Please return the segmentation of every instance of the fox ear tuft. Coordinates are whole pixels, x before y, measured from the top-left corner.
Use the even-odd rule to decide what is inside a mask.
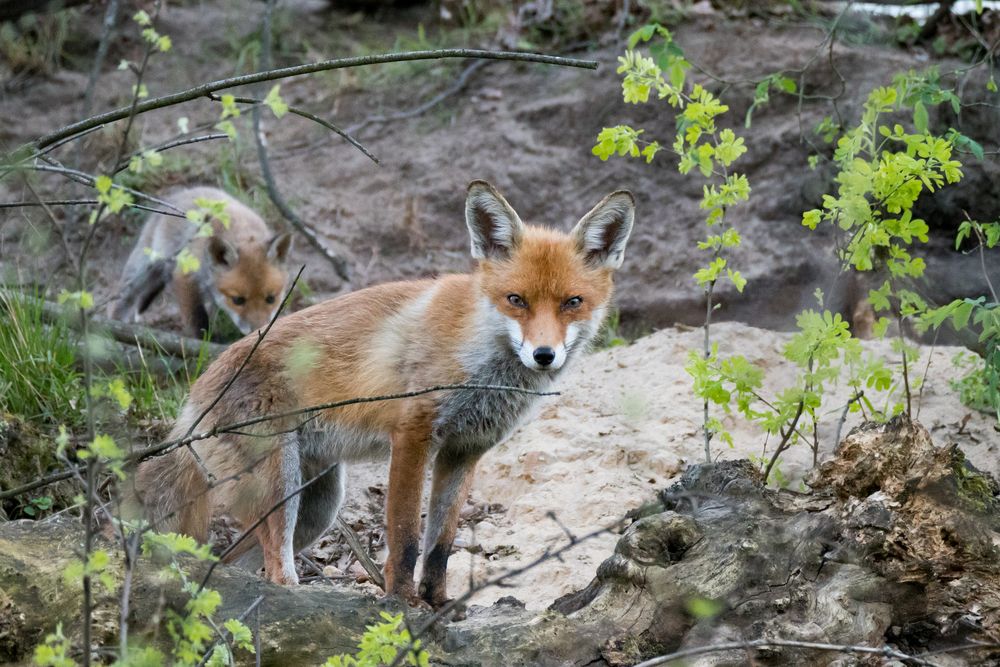
[[[508,258],[519,245],[523,235],[524,225],[517,214],[510,205],[494,187],[485,181],[475,180],[469,184],[466,205],[466,220],[471,239],[471,254],[477,260],[495,260]]]
[[[621,190],[608,195],[580,220],[572,232],[577,241],[580,252],[584,255],[588,264],[600,268],[617,269],[623,264],[625,248],[633,226],[635,205],[634,197],[629,191]]]
[[[266,255],[268,259],[282,264],[286,259],[290,250],[292,241],[292,237],[290,233],[286,232],[275,235],[269,243]]]
[[[213,268],[231,268],[236,265],[238,258],[238,252],[234,246],[228,242],[215,236],[211,236],[208,241],[208,246],[209,256],[212,260]]]

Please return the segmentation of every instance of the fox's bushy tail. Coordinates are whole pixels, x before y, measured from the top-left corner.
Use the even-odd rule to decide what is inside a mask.
[[[175,532],[188,535],[202,542],[207,542],[211,515],[210,483],[202,466],[188,447],[181,447],[162,456],[151,458],[140,464],[135,474],[135,494],[141,508],[142,514],[155,532]],[[186,435],[192,420],[189,416],[192,411],[187,405],[167,440],[181,439]]]

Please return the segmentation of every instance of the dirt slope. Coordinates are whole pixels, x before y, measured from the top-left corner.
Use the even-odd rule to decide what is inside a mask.
[[[461,215],[465,183],[481,177],[497,183],[526,221],[568,227],[609,190],[626,186],[638,199],[637,225],[619,285],[623,319],[636,328],[700,322],[703,306],[689,276],[703,260],[694,245],[704,234],[698,203],[702,181],[680,175],[666,152],[651,165],[622,159],[602,163],[589,152],[601,127],[626,121],[647,129],[647,136],[669,144],[674,122],[664,105],[626,106],[621,99],[615,60],[624,45],[610,33],[599,38],[604,46],[571,54],[600,60],[598,72],[494,62],[474,73],[463,91],[425,114],[397,122],[367,126],[358,134],[383,163],[379,167],[320,127],[296,116],[266,123],[278,180],[300,213],[349,259],[355,278],[345,286],[303,241],[293,254],[294,262],[307,264],[305,278],[318,298],[381,281],[465,270],[469,265]],[[733,262],[751,281],[741,299],[723,289],[721,318],[786,329],[817,286],[831,295],[833,307],[848,310],[856,297],[847,281],[836,279],[830,237],[801,228],[800,217],[829,186],[830,173],[805,166],[815,122],[835,109],[825,100],[805,100],[800,121],[794,97],[778,96],[755,112],[752,128],[743,131],[749,151],[740,164],[753,185],[752,203],[732,213],[746,240]],[[835,71],[818,47],[823,26],[755,19],[732,22],[711,12],[697,15],[674,30],[691,60],[708,72],[738,83],[809,66],[804,82],[809,95],[836,95],[845,79],[837,109],[850,121],[871,87],[888,84],[895,73],[931,64],[926,54],[868,45],[834,46]],[[148,81],[151,94],[165,93],[226,75],[254,37],[256,18],[233,3],[170,3],[161,21],[160,31],[174,36],[175,49],[154,59]],[[446,86],[461,69],[457,64],[450,69],[424,69],[392,74],[355,71],[285,81],[281,90],[288,101],[350,127],[378,114],[411,107]],[[416,10],[369,17],[324,9],[324,3],[296,2],[279,18],[279,53],[287,63],[387,48],[392,37],[413,36],[415,23],[434,19]],[[975,259],[949,251],[959,210],[989,220],[998,208],[997,165],[968,164],[966,183],[932,200],[922,213],[940,233],[934,242],[929,292],[938,299],[980,290],[981,274]],[[31,81],[0,100],[0,116],[13,120],[0,128],[0,142],[10,147],[76,118],[85,81],[83,68]],[[0,247],[3,268],[28,282],[42,270],[59,282],[69,276],[59,245],[51,237],[47,252],[37,248],[51,227],[39,211],[5,212]],[[226,163],[239,163],[237,182],[253,187],[258,169],[247,131],[235,156],[218,142],[182,148],[186,166],[166,182],[221,182]],[[100,266],[94,267],[99,296],[106,298],[138,230],[139,218],[133,216],[98,232]],[[187,117],[191,127],[218,119],[218,105],[206,100],[150,114],[139,125],[144,146],[175,135],[179,117]],[[997,108],[971,105],[959,119],[942,110],[937,127],[956,126],[994,149]],[[94,106],[100,110],[121,104],[132,83],[128,72],[108,71],[101,80]],[[741,127],[753,83],[726,87],[727,123]],[[94,165],[102,146],[88,144],[82,154],[60,149],[60,158]],[[135,41],[123,38],[113,56],[134,57]],[[31,198],[22,188],[0,185],[5,199]],[[168,327],[173,321],[169,308],[153,312],[152,321]],[[974,103],[984,88],[970,78],[965,95]],[[68,229],[71,249],[79,243],[85,229]],[[56,187],[57,177],[43,176],[41,188]],[[384,33],[380,42],[364,41],[375,29]],[[941,61],[945,71],[958,63]]]

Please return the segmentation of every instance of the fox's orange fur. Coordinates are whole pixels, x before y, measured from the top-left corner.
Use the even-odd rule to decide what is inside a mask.
[[[147,220],[123,271],[118,297],[109,309],[109,315],[116,319],[131,319],[143,312],[168,283],[172,282],[185,333],[197,337],[208,327],[209,317],[216,310],[223,310],[244,334],[265,326],[278,308],[288,276],[283,266],[292,239],[287,233],[274,235],[259,215],[221,190],[205,187],[196,187],[174,191],[166,197],[181,210],[195,210],[199,199],[224,202],[230,224],[224,225],[219,219],[211,218],[212,236],[197,236],[198,226],[183,218],[154,213]],[[187,274],[178,267],[175,258],[186,247],[198,261],[199,269]]]
[[[612,273],[621,263],[635,207],[630,193],[619,191],[601,201],[570,233],[524,226],[509,204],[487,183],[475,180],[469,187],[466,216],[478,269],[471,274],[381,285],[351,293],[278,320],[229,389],[196,428],[200,431],[255,417],[359,397],[384,395],[455,383],[514,386],[532,390],[545,390],[569,359],[578,355],[602,323],[612,291]],[[268,578],[279,583],[297,582],[292,555],[328,530],[342,501],[344,464],[358,459],[390,457],[386,518],[389,553],[385,567],[386,591],[437,606],[446,601],[445,574],[460,509],[477,459],[515,428],[536,398],[528,394],[463,388],[400,400],[365,403],[279,419],[195,443],[197,453],[217,481],[239,476],[212,488],[195,458],[185,448],[141,465],[136,483],[149,516],[160,529],[177,529],[204,540],[213,508],[231,513],[246,526],[260,518],[279,500],[335,462],[340,464],[268,517],[241,558],[248,566],[263,563]],[[257,338],[251,335],[229,347],[195,384],[171,438],[183,436],[236,373]],[[419,548],[421,498],[425,467],[433,463],[433,481],[424,539],[424,567],[419,589],[413,579]]]

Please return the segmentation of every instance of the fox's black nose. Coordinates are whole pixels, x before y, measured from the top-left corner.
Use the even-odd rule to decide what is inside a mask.
[[[556,355],[554,350],[550,347],[537,347],[533,353],[533,358],[540,366],[549,366],[555,359]]]

